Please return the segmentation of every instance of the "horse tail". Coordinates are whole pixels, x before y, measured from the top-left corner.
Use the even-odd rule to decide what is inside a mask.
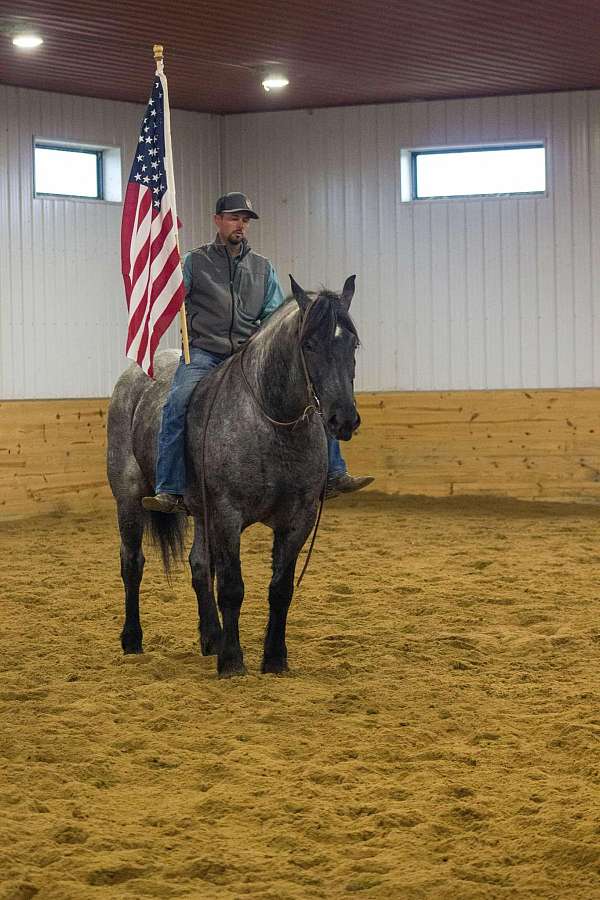
[[[150,534],[151,540],[154,546],[160,549],[164,570],[169,579],[172,563],[183,561],[188,522],[186,515],[151,511],[146,511],[146,517],[145,524]]]

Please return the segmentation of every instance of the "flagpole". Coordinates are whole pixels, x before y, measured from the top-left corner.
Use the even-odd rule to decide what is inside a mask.
[[[176,205],[176,195],[173,169],[170,124],[170,109],[167,82],[164,74],[163,45],[154,44],[153,51],[156,67],[156,72],[163,86],[164,102],[165,163],[167,182],[171,196],[171,205],[177,248],[181,265],[182,265],[178,230],[178,221]],[[180,327],[185,363],[190,364],[189,344],[185,309],[185,298],[180,309]]]

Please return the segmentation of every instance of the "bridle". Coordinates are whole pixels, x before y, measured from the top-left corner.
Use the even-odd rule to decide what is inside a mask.
[[[321,415],[321,405],[309,374],[300,338],[299,350],[306,384],[308,402],[302,413],[297,418],[290,421],[280,421],[270,417],[260,402],[247,377],[244,368],[243,357],[249,345],[248,341],[237,355],[239,359],[241,372],[243,379],[250,394],[256,405],[267,420],[271,423],[277,426],[294,428],[301,422],[308,420],[309,415],[314,414]]]

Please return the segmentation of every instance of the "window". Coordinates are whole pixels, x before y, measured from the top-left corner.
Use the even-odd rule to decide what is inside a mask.
[[[410,154],[410,195],[402,199],[464,198],[471,197],[534,194],[544,193],[546,189],[546,161],[544,144],[537,143],[526,145],[511,145],[415,150],[404,152]]]
[[[34,196],[39,197],[56,197],[114,201],[121,201],[121,179],[120,150],[116,148],[105,148],[34,139]]]
[[[102,180],[101,151],[79,150],[66,147],[54,147],[35,144],[35,193],[102,199]]]

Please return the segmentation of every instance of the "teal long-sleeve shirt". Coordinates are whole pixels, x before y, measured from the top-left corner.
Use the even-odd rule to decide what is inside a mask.
[[[275,270],[269,261],[268,266],[269,266],[267,282],[263,304],[257,319],[261,324],[278,308],[284,303],[284,295]],[[186,293],[190,290],[192,283],[192,276],[191,253],[187,253],[185,257],[183,267],[183,277]]]

